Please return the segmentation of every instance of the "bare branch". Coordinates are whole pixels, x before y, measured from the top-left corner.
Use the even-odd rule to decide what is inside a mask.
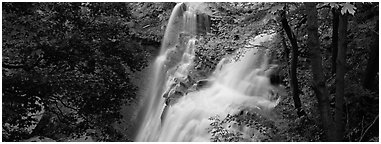
[[[375,119],[373,121],[367,128],[361,136],[359,142],[361,142],[364,136],[367,132],[375,123],[379,116],[378,114]]]
[[[24,68],[24,65],[14,65],[3,63],[2,62],[2,66],[3,68],[12,69],[17,69]]]
[[[62,101],[63,100],[59,98],[54,96],[50,96],[54,98],[54,100],[57,100],[61,103],[66,107],[76,111],[80,110],[78,109],[80,108],[76,108],[69,106],[70,105],[65,103]]]
[[[66,117],[63,112],[61,110],[57,104],[56,102],[55,105],[55,106],[58,110],[64,119],[60,119],[60,120],[61,122],[66,122],[70,125],[75,125],[73,124],[72,124],[68,118],[67,119],[67,115]],[[54,113],[58,116],[58,115],[55,111]],[[61,120],[65,120],[63,121],[61,121]]]
[[[331,8],[331,6],[327,5],[323,5],[325,6],[318,7],[317,10],[319,10],[325,8]]]

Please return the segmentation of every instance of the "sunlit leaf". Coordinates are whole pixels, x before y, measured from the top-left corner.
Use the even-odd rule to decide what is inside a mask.
[[[284,6],[283,4],[277,4],[279,5],[272,6],[270,10],[268,11],[273,14],[277,12],[278,11],[283,10]]]
[[[355,6],[347,2],[342,4],[340,5],[342,5],[341,14],[343,15],[347,12],[351,14],[352,15],[354,15],[356,8]]]
[[[327,3],[332,7],[330,8],[339,8],[339,4],[336,2],[331,2]]]

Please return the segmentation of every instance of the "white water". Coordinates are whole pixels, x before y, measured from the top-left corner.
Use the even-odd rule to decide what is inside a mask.
[[[167,109],[166,114],[162,116],[164,105],[163,93],[169,89],[175,78],[180,79],[185,79],[193,65],[195,43],[197,41],[195,37],[196,29],[196,14],[184,10],[188,9],[183,3],[179,3],[175,7],[171,15],[164,39],[160,56],[155,60],[155,68],[153,74],[154,80],[151,84],[150,89],[142,106],[142,121],[136,141],[210,141],[210,135],[208,132],[208,128],[211,122],[207,118],[217,115],[223,118],[228,114],[234,114],[244,109],[269,110],[276,106],[279,100],[273,102],[270,91],[275,89],[270,83],[266,73],[268,66],[267,54],[266,50],[259,50],[254,48],[246,52],[245,56],[241,60],[236,62],[232,62],[227,58],[221,60],[211,78],[210,86],[199,91],[189,93],[178,100],[179,101]],[[272,35],[255,37],[254,42],[258,44],[265,41],[271,40]]]

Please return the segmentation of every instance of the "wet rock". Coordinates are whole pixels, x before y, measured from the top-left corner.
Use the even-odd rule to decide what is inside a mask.
[[[209,15],[203,13],[199,13],[198,15],[197,13],[197,33],[201,35],[205,35],[208,32],[210,32],[210,23],[211,19]]]
[[[196,90],[197,90],[207,87],[211,81],[208,79],[205,79],[197,81],[196,85],[195,83]]]
[[[161,119],[163,122],[163,119],[166,113],[170,107],[171,106],[176,103],[177,103],[178,99],[182,97],[188,93],[192,91],[193,91],[192,88],[195,83],[194,79],[189,75],[186,75],[188,76],[184,79],[182,79],[174,78],[176,79],[173,84],[172,83],[168,91],[163,94],[163,96],[165,99],[165,106],[161,115]]]
[[[161,121],[162,124],[165,120],[164,119],[169,107],[169,105],[165,105],[165,106],[160,117]]]
[[[173,92],[171,91],[169,95],[166,99],[165,104],[168,105],[172,105],[177,102],[177,100],[183,96],[184,96],[184,93],[179,91],[173,91]]]
[[[185,79],[175,81],[175,83],[171,85],[171,86],[168,91],[163,94],[163,97],[167,99],[165,100],[167,105],[171,105],[175,103],[177,100],[179,98],[183,96],[189,92],[191,87],[192,86],[194,82],[192,78],[188,75]]]

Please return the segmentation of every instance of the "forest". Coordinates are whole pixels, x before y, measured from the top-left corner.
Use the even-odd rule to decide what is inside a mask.
[[[190,2],[180,3],[170,2],[2,2],[2,142],[61,142],[84,141],[111,142],[156,141],[205,141],[204,137],[211,142],[323,142],[332,141],[355,142],[379,142],[379,2]],[[252,82],[257,90],[277,97],[246,97],[241,89],[235,92],[219,89],[221,84],[229,76],[221,76],[225,71],[235,73],[241,69],[266,67],[262,74],[255,74],[252,78],[263,78]],[[247,52],[258,49],[256,60],[245,66],[239,62],[248,59]],[[226,110],[218,105],[215,111],[212,106],[216,103],[221,104],[230,102]],[[237,76],[226,83],[240,82],[247,79]],[[224,94],[234,94],[224,97],[217,97]],[[237,65],[237,69],[229,68]]]

